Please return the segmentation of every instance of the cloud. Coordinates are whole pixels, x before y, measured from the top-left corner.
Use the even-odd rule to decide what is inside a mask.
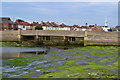
[[[35,21],[52,21],[63,22],[69,24],[79,24],[79,25],[83,24],[87,22],[91,24],[97,23],[98,24],[103,25],[104,23],[104,18],[107,16],[112,25],[116,25],[117,23],[117,3],[109,2],[110,3],[102,2],[7,2],[9,3],[3,2],[3,10],[4,16],[13,16],[23,18],[26,20]]]

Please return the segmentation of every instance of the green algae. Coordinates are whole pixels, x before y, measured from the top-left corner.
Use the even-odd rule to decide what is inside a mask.
[[[95,64],[93,64],[95,63],[84,66],[75,66],[67,68],[65,71],[61,72],[56,71],[56,72],[51,73],[44,75],[38,77],[41,78],[49,78],[49,75],[52,75],[52,77],[57,78],[116,78],[119,76],[116,74],[112,74],[109,69],[113,69],[113,66],[109,65],[104,65],[106,66],[101,65],[103,66]],[[89,70],[84,70],[87,68]],[[93,75],[94,72],[95,75]]]
[[[58,52],[57,50],[53,51],[55,50],[49,52],[50,56],[53,58],[58,59],[62,57],[60,55],[67,57],[66,56],[68,57],[68,55],[71,56],[78,56],[80,55],[84,57],[85,56],[83,55],[88,54],[90,55],[84,59],[80,58],[77,58],[73,59],[67,58],[64,60],[64,64],[62,65],[53,66],[45,67],[36,68],[33,70],[29,70],[29,73],[22,75],[20,76],[25,77],[29,77],[33,75],[35,75],[35,70],[41,69],[39,70],[46,72],[48,71],[48,73],[43,74],[38,77],[32,77],[35,78],[118,78],[118,73],[117,75],[118,67],[118,63],[120,59],[117,55],[118,54],[117,49],[118,51],[118,47],[109,46],[105,47],[99,46],[89,46],[85,47],[78,47],[71,49],[66,50],[62,52]],[[21,64],[23,65],[21,66],[25,66],[26,64],[27,63],[32,62],[28,60],[33,59],[32,61],[37,59],[45,55],[38,55],[40,56],[36,56],[24,58],[18,58],[14,59],[13,61],[13,63],[15,63],[23,60],[24,61],[26,62],[24,63],[20,63],[19,65],[15,65],[18,66]],[[75,64],[75,62],[83,60],[88,60],[90,59],[94,59],[95,62],[87,62],[85,65]],[[95,63],[98,62],[103,62],[112,60],[116,59],[117,57],[117,61],[116,61],[111,64],[99,65],[101,64]],[[55,60],[44,63],[45,64],[55,63],[58,61],[53,61]],[[48,70],[53,68],[58,68],[57,70],[52,72]],[[12,62],[12,61],[13,60],[8,61],[10,60],[6,60],[4,61],[3,62],[3,63],[7,63]],[[104,57],[104,55],[109,55],[109,56],[111,55],[112,57]],[[80,54],[82,53],[78,51],[83,51],[85,54]],[[73,54],[73,52],[78,52],[78,54]],[[3,64],[6,65],[14,65],[12,64]],[[59,55],[58,57],[57,55],[55,56],[54,54],[59,54]],[[34,66],[30,66],[33,67],[38,66],[36,65],[32,65]],[[65,51],[69,54],[64,53]],[[91,54],[92,53],[94,54]],[[99,59],[100,58],[102,59]],[[72,65],[74,66],[71,66]],[[15,62],[14,61],[15,60]]]
[[[98,62],[103,62],[111,60],[115,60],[112,58],[105,58],[107,59],[103,59]]]
[[[22,77],[28,77],[33,75],[34,71],[31,71],[23,75],[20,76]]]
[[[12,47],[10,46],[17,47],[33,47],[38,46],[38,45],[32,42],[28,41],[29,42],[0,42],[0,46],[5,47]]]
[[[2,61],[3,67],[4,65],[13,66],[26,66],[28,62],[29,63],[33,61],[30,59],[36,59],[42,56],[45,56],[43,55],[44,54],[40,55],[29,57],[25,57],[17,58],[10,60],[4,60]]]
[[[118,74],[116,72],[116,74],[111,72],[111,70],[116,70],[117,72],[118,68],[118,61],[114,62],[113,65],[100,65],[92,62],[90,63],[85,64],[87,65],[75,66],[67,68],[66,67],[74,63],[75,62],[77,61],[73,60],[68,60],[70,61],[66,61],[66,62],[63,66],[59,67],[59,70],[65,69],[65,71],[59,72],[61,71],[57,71],[46,75],[39,76],[39,78],[49,78],[49,75],[52,75],[53,78],[62,78],[60,77],[64,78],[62,77],[67,78],[118,78]],[[117,48],[113,49],[109,49],[111,48],[115,48],[113,47],[82,47],[84,48],[80,48],[70,49],[66,51],[71,51],[73,52],[77,50],[80,50],[89,52],[92,51],[90,52],[94,52],[96,53],[99,49],[99,51],[101,50],[105,52],[106,53],[100,53],[94,54],[97,56],[96,59],[99,58],[104,58],[98,62],[110,61],[108,60],[113,60],[113,58],[107,58],[101,57],[98,55],[109,55],[116,54],[113,52],[117,50]],[[108,50],[110,51],[105,51]],[[93,56],[94,56],[94,55],[90,55]]]

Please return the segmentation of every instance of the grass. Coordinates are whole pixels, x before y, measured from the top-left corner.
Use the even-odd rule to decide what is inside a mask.
[[[0,46],[5,47],[32,47],[39,46],[37,45],[33,42],[20,42],[22,43],[16,42],[0,42]]]

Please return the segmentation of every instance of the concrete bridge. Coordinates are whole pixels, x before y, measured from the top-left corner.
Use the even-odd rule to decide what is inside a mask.
[[[19,39],[21,40],[25,40],[24,41],[28,39],[31,40],[29,39],[34,40],[36,40],[43,43],[45,45],[62,45],[67,44],[65,45],[70,44],[84,44],[83,40],[84,41],[85,32],[81,31],[67,31],[53,30],[35,30],[23,31],[23,30],[19,32],[20,34],[18,35],[20,35]]]
[[[118,34],[118,32],[111,32],[95,31],[70,31],[50,30],[18,30],[16,31],[0,31],[0,39],[1,39],[0,41],[28,41],[32,40],[36,42],[37,41],[46,45],[57,45],[62,44],[60,45],[68,44],[66,45],[73,44],[79,44],[77,45],[83,44],[85,45],[89,43],[92,43],[93,46],[93,42],[96,46],[96,44],[98,45],[102,43],[104,46],[104,44],[107,45],[119,45],[118,40],[120,40]]]
[[[20,33],[20,35],[25,36],[63,36],[76,37],[84,37],[84,32],[82,31],[64,31],[60,30],[62,31],[58,30],[28,30],[24,31],[26,30],[21,30]]]

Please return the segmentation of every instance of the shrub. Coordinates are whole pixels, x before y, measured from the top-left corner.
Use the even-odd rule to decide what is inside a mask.
[[[37,26],[36,25],[35,30],[43,30],[42,26]]]

